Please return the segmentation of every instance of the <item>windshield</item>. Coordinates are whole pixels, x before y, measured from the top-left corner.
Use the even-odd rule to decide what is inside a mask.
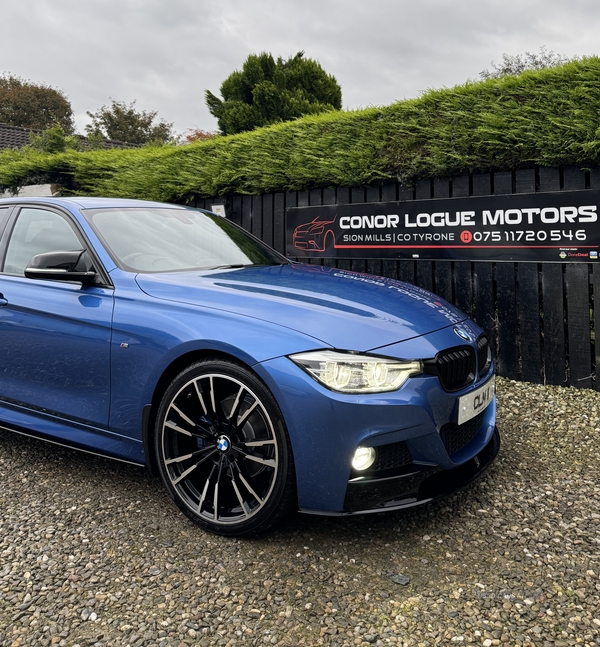
[[[224,218],[196,210],[188,209],[142,208],[117,208],[85,210],[85,214],[116,263],[124,269],[142,272],[154,272],[196,269],[204,270],[255,265],[276,265],[288,263],[287,259]]]

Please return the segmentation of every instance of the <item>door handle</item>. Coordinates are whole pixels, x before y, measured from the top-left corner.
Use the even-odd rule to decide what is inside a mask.
[[[8,301],[1,292],[0,294],[0,307],[8,305]]]

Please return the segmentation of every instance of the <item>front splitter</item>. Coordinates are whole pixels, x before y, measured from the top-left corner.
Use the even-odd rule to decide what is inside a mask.
[[[414,507],[458,492],[480,477],[493,462],[499,452],[500,444],[500,435],[496,427],[490,441],[480,452],[461,466],[451,469],[443,469],[438,466],[428,469],[390,478],[348,483],[343,512],[331,512],[307,509],[299,509],[302,513],[332,516],[354,515],[396,510]]]

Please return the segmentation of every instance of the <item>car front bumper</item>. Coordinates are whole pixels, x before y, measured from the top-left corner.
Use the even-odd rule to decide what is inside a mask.
[[[443,390],[437,377],[427,375],[412,377],[399,391],[379,394],[351,395],[332,392],[319,384],[286,357],[279,357],[254,366],[279,403],[290,437],[296,474],[299,510],[318,514],[348,514],[407,507],[459,490],[481,474],[497,455],[499,444],[496,422],[496,404],[495,397],[479,415],[461,426],[457,424],[458,403],[461,396],[477,390],[492,377],[493,365],[468,388],[452,393]],[[362,473],[352,470],[352,459],[358,446],[375,447],[379,463]],[[442,338],[447,334],[440,331],[430,337]],[[426,357],[426,349],[417,348],[416,352]]]
[[[500,446],[500,436],[496,427],[491,438],[485,447],[470,459],[461,465],[452,469],[444,469],[438,466],[433,468],[413,466],[401,474],[387,478],[361,479],[353,479],[348,483],[343,514],[361,514],[386,510],[394,510],[413,507],[452,494],[464,488],[481,476],[497,456]],[[304,512],[318,512],[304,509]]]

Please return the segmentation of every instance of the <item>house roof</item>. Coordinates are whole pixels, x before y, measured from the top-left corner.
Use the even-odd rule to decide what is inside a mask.
[[[31,132],[40,135],[43,131],[14,126],[3,123],[0,123],[0,150],[10,148],[15,149],[19,149],[29,144],[29,136]],[[124,148],[137,148],[142,145],[110,140],[103,140],[103,149]],[[79,139],[83,140],[86,138],[78,134]]]
[[[0,123],[0,149],[9,148],[21,148],[29,143],[29,134],[32,130]],[[41,131],[32,131],[39,135]]]

